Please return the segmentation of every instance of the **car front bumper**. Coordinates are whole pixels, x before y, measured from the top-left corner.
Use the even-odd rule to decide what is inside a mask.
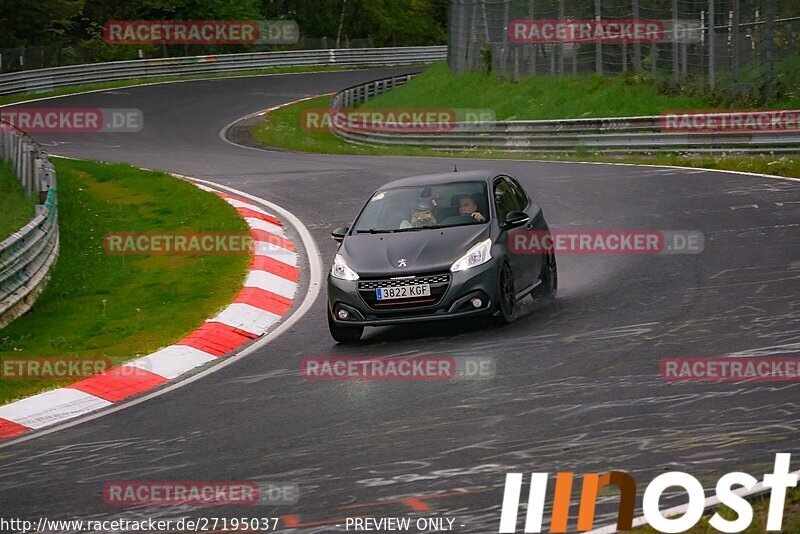
[[[435,304],[404,307],[388,310],[377,310],[370,306],[362,296],[358,288],[358,282],[379,280],[375,276],[367,280],[349,281],[335,278],[328,274],[328,302],[329,312],[337,324],[344,326],[379,326],[469,317],[495,313],[498,273],[498,263],[493,259],[485,264],[463,271],[451,273],[450,282],[443,296]],[[338,318],[338,312],[343,309],[347,311],[349,317],[345,320]],[[475,298],[481,299],[481,306],[476,308],[471,301]],[[394,273],[387,273],[386,277],[380,280],[389,280]]]

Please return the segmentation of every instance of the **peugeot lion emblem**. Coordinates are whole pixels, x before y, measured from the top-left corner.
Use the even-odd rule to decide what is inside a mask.
[[[397,261],[398,267],[406,267],[407,265],[407,259],[403,258],[402,258]]]

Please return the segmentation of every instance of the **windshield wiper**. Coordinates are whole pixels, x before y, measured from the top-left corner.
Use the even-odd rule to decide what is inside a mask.
[[[386,233],[396,233],[401,232],[422,230],[429,229],[441,228],[445,228],[445,226],[435,225],[425,225],[423,226],[412,227],[393,229],[378,229],[356,230],[356,233],[367,233],[371,234]]]
[[[368,233],[372,234],[383,233],[391,233],[395,230],[383,229],[379,229],[371,228],[373,229],[363,230],[357,230],[356,233]]]
[[[392,231],[397,232],[414,231],[421,230],[439,228],[442,226],[434,225],[422,225],[424,226],[419,226],[404,228],[400,228]]]

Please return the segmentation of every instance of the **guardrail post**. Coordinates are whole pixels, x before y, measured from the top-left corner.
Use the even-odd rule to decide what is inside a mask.
[[[16,136],[9,137],[8,151],[8,155],[6,159],[8,160],[12,168],[16,173],[18,161],[15,157],[17,151],[16,140]]]
[[[28,195],[30,191],[28,181],[28,177],[25,172],[26,170],[26,152],[27,152],[25,144],[19,141],[17,143],[17,173],[26,192]]]
[[[28,186],[25,192],[30,196],[31,196],[37,193],[35,186],[34,163],[34,149],[26,143],[25,145],[26,152],[24,161],[26,178],[27,176]]]
[[[33,173],[35,185],[35,191],[39,198],[39,203],[43,205],[44,201],[42,199],[42,193],[46,191],[47,186],[44,180],[43,167],[43,160],[39,151],[37,150],[34,156],[34,171]]]

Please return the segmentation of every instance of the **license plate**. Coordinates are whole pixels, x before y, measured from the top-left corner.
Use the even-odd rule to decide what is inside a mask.
[[[415,285],[408,285],[383,288],[376,288],[376,294],[377,300],[384,300],[410,298],[430,296],[431,294],[429,284],[417,284]]]

